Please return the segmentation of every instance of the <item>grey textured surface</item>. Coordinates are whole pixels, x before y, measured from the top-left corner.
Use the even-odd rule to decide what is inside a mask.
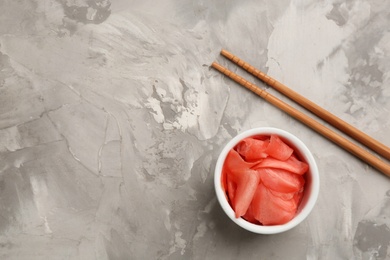
[[[245,75],[219,56],[220,48],[226,48],[317,103],[386,144],[390,146],[390,30],[390,2],[384,0],[332,1],[298,0],[193,1],[185,0],[152,1],[96,0],[0,0],[0,259],[386,259],[390,259],[390,180],[288,116],[209,68],[214,59]],[[321,190],[316,208],[303,224],[284,234],[265,236],[248,233],[229,221],[217,203],[213,188],[213,170],[219,151],[231,137],[244,130],[260,126],[274,126],[290,131],[306,143],[315,156],[321,173]]]

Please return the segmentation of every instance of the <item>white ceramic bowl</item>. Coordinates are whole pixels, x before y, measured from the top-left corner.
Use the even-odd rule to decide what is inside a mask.
[[[217,198],[221,206],[230,219],[239,226],[249,231],[260,234],[274,234],[283,232],[291,229],[301,223],[311,212],[317,200],[319,192],[319,174],[317,165],[312,154],[303,142],[290,133],[280,129],[269,127],[261,127],[245,131],[239,134],[226,144],[218,158],[215,170],[214,181]],[[228,201],[224,190],[221,183],[221,175],[224,162],[228,152],[232,149],[243,139],[251,136],[260,135],[270,135],[272,134],[276,134],[293,147],[300,157],[300,159],[305,161],[309,166],[309,170],[305,175],[306,180],[304,194],[296,215],[292,220],[282,225],[263,226],[251,223],[242,218],[236,218],[233,210]]]

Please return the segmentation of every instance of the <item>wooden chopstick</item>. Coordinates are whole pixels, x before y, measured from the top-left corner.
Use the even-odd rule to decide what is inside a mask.
[[[352,154],[359,158],[386,175],[390,178],[390,165],[380,159],[354,143],[330,129],[321,124],[308,116],[264,90],[249,82],[243,78],[214,61],[211,66],[215,69],[227,76],[241,85],[245,87],[291,116],[295,118],[330,140]]]
[[[341,119],[328,111],[309,100],[298,93],[289,88],[285,85],[277,81],[254,67],[226,50],[222,50],[220,55],[222,55],[247,71],[278,91],[316,115],[333,126],[382,156],[388,160],[390,160],[390,148],[351,125]]]

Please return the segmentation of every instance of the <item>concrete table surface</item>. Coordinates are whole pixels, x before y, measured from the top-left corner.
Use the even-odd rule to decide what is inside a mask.
[[[222,47],[227,49],[388,146],[390,142],[390,2],[382,0],[341,1],[289,0],[204,1],[174,0],[161,1],[143,0],[0,0],[0,259],[390,259],[390,179],[209,67],[216,60],[265,88],[282,99],[286,99],[228,62],[218,54]],[[273,126],[289,131],[305,142],[316,158],[321,176],[321,189],[317,204],[309,217],[299,226],[283,234],[265,236],[249,233],[231,222],[219,206],[213,188],[213,170],[220,150],[235,135],[247,129],[260,126]]]

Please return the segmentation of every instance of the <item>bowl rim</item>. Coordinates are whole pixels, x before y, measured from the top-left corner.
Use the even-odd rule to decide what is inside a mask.
[[[277,234],[292,229],[304,220],[310,214],[318,198],[320,183],[318,167],[312,154],[305,144],[301,140],[291,133],[279,128],[271,127],[258,127],[256,128],[248,129],[238,134],[227,143],[222,150],[219,156],[215,167],[214,176],[214,182],[216,194],[220,205],[231,220],[241,227],[254,233],[263,234]],[[263,226],[251,223],[241,218],[236,218],[233,210],[226,198],[226,194],[222,188],[221,181],[222,168],[226,157],[229,151],[241,140],[248,137],[258,135],[269,135],[271,134],[275,134],[287,140],[298,150],[305,161],[309,164],[311,177],[311,187],[309,197],[305,205],[292,220],[282,225]]]

